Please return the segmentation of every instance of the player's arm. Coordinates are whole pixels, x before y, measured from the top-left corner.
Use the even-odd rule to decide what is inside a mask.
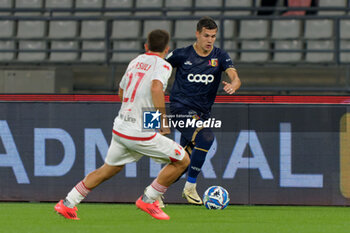
[[[241,82],[238,76],[237,70],[233,68],[229,68],[225,70],[226,75],[228,76],[231,81],[230,83],[224,81],[222,82],[224,86],[223,88],[227,94],[233,94],[240,88],[241,84]]]
[[[118,94],[121,101],[122,103],[123,101],[123,89],[119,87]]]
[[[165,105],[165,98],[163,88],[163,84],[161,81],[157,80],[153,80],[151,85],[151,89],[152,99],[155,109],[159,111],[161,114],[161,122],[163,123],[167,122],[166,118]],[[164,135],[170,134],[170,129],[169,127],[165,127],[165,125],[161,124],[160,132],[163,136]]]

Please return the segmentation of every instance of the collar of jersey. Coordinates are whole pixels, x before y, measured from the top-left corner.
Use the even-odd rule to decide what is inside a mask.
[[[214,50],[214,44],[212,48],[212,49],[208,55],[207,56],[203,56],[199,55],[194,46],[195,44],[195,43],[191,46],[193,50],[198,57],[205,58],[209,57],[213,52]]]
[[[152,53],[148,52],[144,54],[149,55],[151,55],[160,57],[161,56],[155,53]]]

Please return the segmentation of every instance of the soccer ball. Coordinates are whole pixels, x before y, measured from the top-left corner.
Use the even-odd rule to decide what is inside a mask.
[[[229,202],[229,194],[227,190],[220,186],[210,186],[205,192],[203,198],[204,204],[207,209],[222,209],[226,208]]]

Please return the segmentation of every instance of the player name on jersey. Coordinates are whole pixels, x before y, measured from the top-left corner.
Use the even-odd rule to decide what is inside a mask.
[[[145,70],[143,71],[148,71],[151,67],[151,65],[150,64],[142,63],[143,62],[138,62],[135,66],[136,69]]]

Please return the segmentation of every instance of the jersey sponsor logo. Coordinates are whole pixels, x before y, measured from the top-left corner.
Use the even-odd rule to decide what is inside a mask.
[[[136,118],[134,118],[128,115],[122,114],[124,113],[120,113],[119,116],[119,117],[121,120],[129,122],[134,123],[136,122]]]
[[[214,58],[210,60],[209,59],[208,66],[217,67],[218,65],[218,59],[216,58]]]
[[[187,61],[183,64],[186,65],[192,65],[192,62],[191,61]]]
[[[214,76],[211,74],[189,74],[187,77],[187,78],[189,82],[204,83],[207,85],[208,83],[212,83],[214,80]]]
[[[161,114],[158,109],[157,111],[147,111],[143,112],[143,123],[144,129],[160,129],[161,125],[161,120],[160,118]]]

